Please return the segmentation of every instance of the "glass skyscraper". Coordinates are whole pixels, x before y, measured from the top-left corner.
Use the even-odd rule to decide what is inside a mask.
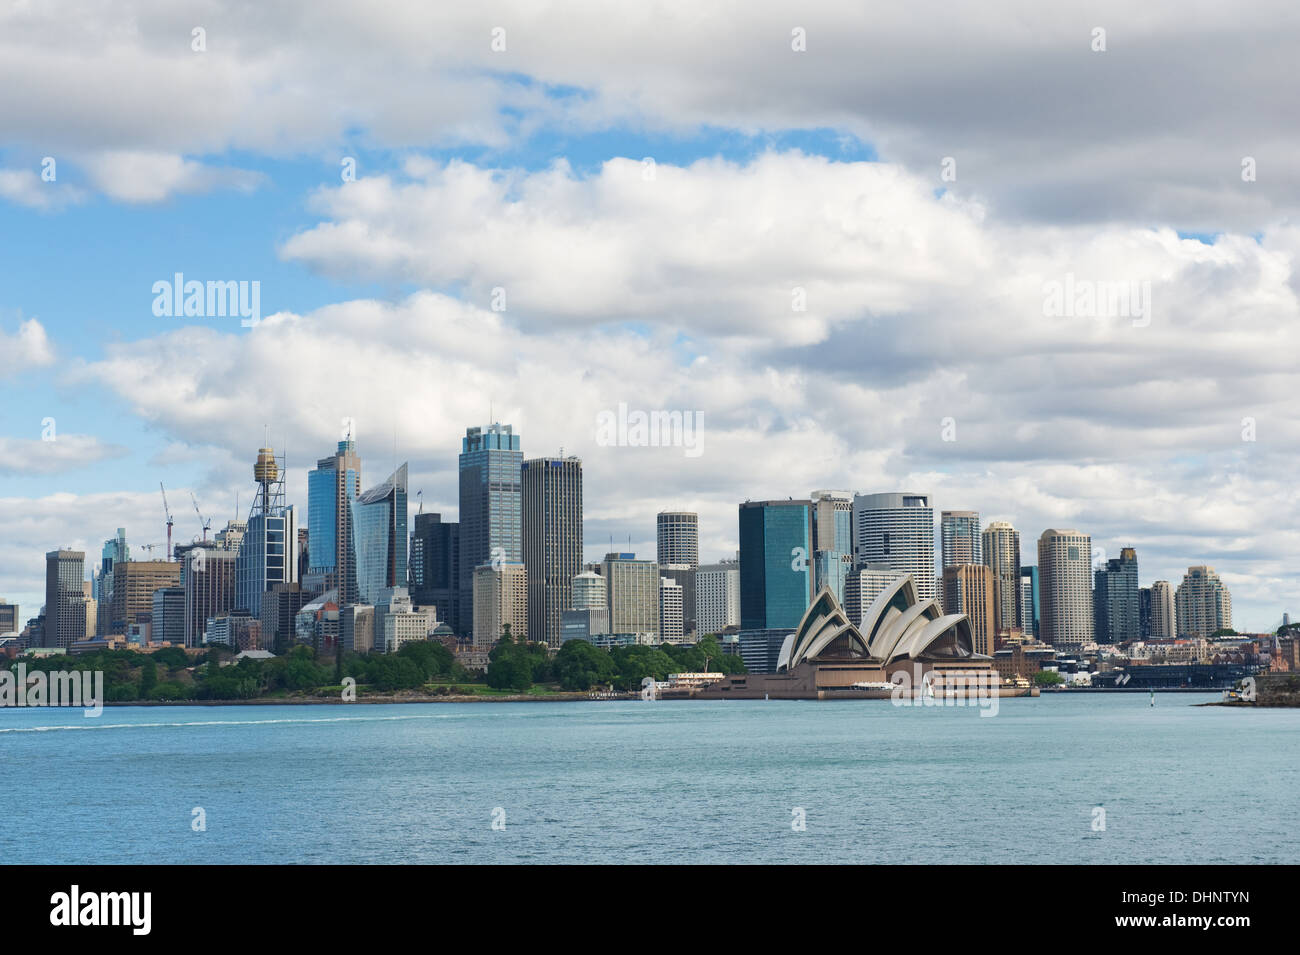
[[[460,615],[458,633],[468,635],[473,633],[473,581],[475,568],[496,558],[503,562],[518,562],[523,559],[522,528],[521,440],[509,424],[493,423],[485,428],[467,428],[459,458],[459,554],[458,565]]]
[[[812,508],[809,500],[743,502],[739,508],[741,631],[787,629],[796,628],[812,600],[815,570],[812,555]]]
[[[407,502],[407,464],[403,463],[384,483],[363,493],[351,503],[358,604],[385,604],[388,589],[407,586],[408,529]]]
[[[331,457],[319,459],[316,468],[308,473],[308,574],[320,575],[323,590],[338,589],[340,606],[356,602],[356,572],[352,534],[352,503],[360,493],[361,462],[353,441],[349,438],[338,442],[336,454]]]

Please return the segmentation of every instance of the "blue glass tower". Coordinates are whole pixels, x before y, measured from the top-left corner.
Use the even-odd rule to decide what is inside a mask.
[[[810,500],[744,502],[739,509],[741,630],[790,629],[796,628],[812,600],[815,570],[812,559],[812,510]]]
[[[473,573],[475,568],[498,557],[505,562],[523,561],[522,538],[522,494],[521,471],[523,460],[520,438],[509,424],[494,423],[486,428],[467,428],[459,458],[459,547],[458,574],[460,597],[459,632],[463,635],[473,634]]]
[[[317,467],[308,473],[308,573],[321,576],[324,590],[338,589],[340,606],[355,603],[357,590],[352,533],[352,503],[360,493],[361,463],[353,441],[349,438],[339,442],[335,456],[318,460]]]
[[[357,588],[357,602],[365,604],[383,603],[390,588],[407,586],[408,531],[407,504],[407,466],[405,462],[382,484],[365,492],[351,502]]]

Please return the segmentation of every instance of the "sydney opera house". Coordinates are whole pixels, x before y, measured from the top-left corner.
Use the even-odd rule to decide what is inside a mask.
[[[796,629],[784,640],[775,674],[733,675],[696,693],[698,699],[837,699],[890,697],[897,682],[911,693],[943,694],[978,686],[998,696],[1026,695],[1027,691],[1003,685],[990,657],[975,653],[969,619],[963,614],[944,614],[936,600],[919,601],[912,575],[901,575],[864,612],[861,626],[853,624],[831,591],[823,587],[809,607]]]

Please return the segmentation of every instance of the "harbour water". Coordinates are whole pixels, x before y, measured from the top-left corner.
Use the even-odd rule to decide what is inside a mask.
[[[887,702],[598,702],[108,708],[94,720],[75,710],[0,710],[0,859],[7,863],[346,863],[537,862],[1276,863],[1300,859],[1293,820],[1300,805],[1300,710],[1200,707],[1220,694],[1158,694],[1153,708],[1145,694],[1060,694],[1003,701],[993,718],[972,707],[896,707]]]

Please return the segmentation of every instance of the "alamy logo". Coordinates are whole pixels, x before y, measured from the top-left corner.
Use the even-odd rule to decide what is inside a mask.
[[[620,402],[616,410],[602,410],[596,418],[596,443],[603,447],[683,447],[686,457],[699,457],[702,453],[702,411],[657,410],[648,412],[641,410],[629,410],[626,403]]]
[[[160,280],[153,284],[153,314],[158,317],[190,317],[207,318],[240,316],[242,327],[255,327],[261,321],[260,304],[260,280],[210,281],[205,283],[195,280],[186,281],[182,273],[175,273],[172,281]]]
[[[54,926],[130,926],[135,936],[149,935],[151,929],[151,892],[81,892],[79,886],[74,884],[68,892],[56,892],[51,897],[50,923]]]
[[[1063,281],[1049,281],[1043,284],[1043,313],[1045,317],[1133,318],[1132,327],[1147,327],[1152,318],[1151,281],[1097,281],[1077,279],[1072,272],[1066,274]]]
[[[60,671],[48,673],[39,670],[29,675],[25,663],[18,663],[16,669],[0,670],[0,707],[77,707],[85,709],[84,716],[88,718],[101,716],[103,709],[104,671]]]

